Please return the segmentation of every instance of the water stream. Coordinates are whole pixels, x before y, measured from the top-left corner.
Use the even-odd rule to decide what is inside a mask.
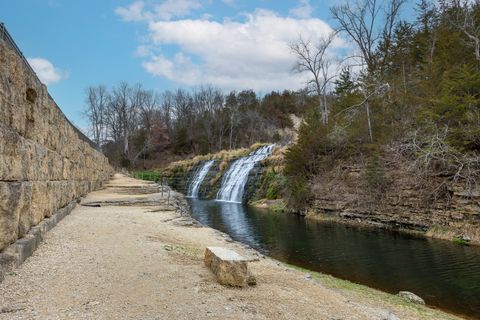
[[[247,156],[235,160],[230,166],[222,179],[221,187],[217,195],[217,200],[240,203],[243,201],[243,196],[250,172],[253,168],[255,164],[268,157],[272,152],[274,145],[266,145],[252,152]]]
[[[214,162],[215,161],[211,160],[203,163],[203,165],[199,167],[195,173],[193,178],[191,182],[188,187],[187,193],[187,197],[197,198],[198,196],[199,189],[204,179],[208,173]]]
[[[285,262],[393,293],[403,290],[414,292],[423,298],[429,305],[480,320],[480,248],[455,245],[451,242],[429,239],[381,229],[369,229],[354,227],[333,223],[322,223],[308,220],[292,215],[275,213],[249,207],[235,203],[191,199],[192,216],[200,222],[229,234],[233,239],[248,244],[263,253]]]

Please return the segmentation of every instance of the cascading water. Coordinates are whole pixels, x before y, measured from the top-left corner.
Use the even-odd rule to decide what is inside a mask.
[[[197,198],[198,196],[199,189],[201,184],[208,173],[214,162],[214,160],[209,160],[211,161],[207,161],[196,171],[191,183],[190,184],[188,188],[187,197]]]
[[[268,145],[262,147],[251,153],[247,156],[240,158],[234,162],[232,164],[224,176],[219,192],[217,194],[217,201],[224,201],[242,203],[244,190],[247,183],[250,171],[252,170],[256,163],[268,157],[272,152],[274,145]]]

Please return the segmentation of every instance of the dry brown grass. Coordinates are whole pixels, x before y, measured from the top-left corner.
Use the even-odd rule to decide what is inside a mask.
[[[174,171],[180,168],[184,171],[190,170],[194,165],[201,161],[205,161],[212,160],[221,161],[220,168],[221,171],[225,170],[228,166],[229,162],[237,158],[248,155],[251,152],[267,144],[265,143],[256,143],[248,148],[244,148],[229,150],[223,150],[219,152],[210,154],[196,156],[190,159],[187,159],[174,162],[171,163],[164,169],[166,173]]]
[[[264,160],[263,163],[267,168],[267,170],[270,170],[276,173],[283,172],[284,167],[285,163],[284,164],[285,154],[288,149],[287,145],[282,147],[278,147],[273,149],[272,155]]]

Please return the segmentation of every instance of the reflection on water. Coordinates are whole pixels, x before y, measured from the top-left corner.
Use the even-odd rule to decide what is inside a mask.
[[[273,213],[240,205],[241,204],[191,199],[192,215],[200,222],[227,233],[235,240],[243,242],[262,252],[282,261],[329,274],[393,293],[403,290],[411,291],[424,298],[427,303],[448,310],[480,319],[480,248],[459,246],[447,241],[437,241],[385,230],[362,229],[340,224],[309,221],[297,216]]]

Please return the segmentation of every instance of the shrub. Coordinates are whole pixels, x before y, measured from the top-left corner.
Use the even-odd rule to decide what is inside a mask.
[[[385,173],[382,165],[381,165],[379,156],[376,154],[370,158],[366,167],[364,175],[367,189],[372,195],[381,195],[381,192],[383,192],[386,184],[385,181]]]

